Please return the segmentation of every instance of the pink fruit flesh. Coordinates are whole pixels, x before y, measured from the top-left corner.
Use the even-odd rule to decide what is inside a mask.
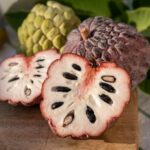
[[[60,59],[53,62],[50,67],[48,73],[48,77],[44,82],[42,91],[43,99],[41,103],[41,111],[43,115],[47,120],[53,132],[58,135],[62,137],[70,136],[75,137],[82,137],[97,136],[101,134],[115,118],[118,118],[122,113],[126,103],[130,100],[130,79],[126,71],[117,66],[113,63],[101,63],[99,67],[95,68],[92,68],[88,61],[80,56],[73,54],[64,54]]]

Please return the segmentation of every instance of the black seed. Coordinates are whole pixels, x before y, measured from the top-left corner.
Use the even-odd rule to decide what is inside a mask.
[[[67,87],[63,86],[55,86],[57,87],[52,87],[51,91],[52,89],[52,91],[61,92],[69,92],[71,89]]]
[[[102,80],[106,82],[114,83],[116,80],[117,79],[113,76],[109,75],[105,75],[101,77]]]
[[[72,123],[72,122],[74,119],[74,110],[73,110],[69,112],[64,119],[63,123],[63,127],[65,127]]]
[[[34,68],[37,69],[41,69],[45,67],[41,65],[40,65]]]
[[[87,105],[86,111],[86,115],[88,119],[91,123],[95,123],[96,119],[96,117],[92,108],[88,106]]]
[[[63,73],[63,77],[64,77],[70,80],[77,80],[79,78],[75,75],[67,72],[65,72]]]
[[[81,71],[81,67],[80,66],[76,64],[72,64],[72,67],[76,70]]]
[[[46,59],[39,59],[35,62],[41,62],[45,60]]]
[[[29,81],[33,84],[35,82],[32,80]]]
[[[7,82],[12,82],[20,79],[18,76],[16,76],[12,78]]]
[[[12,62],[8,64],[10,65],[8,66],[12,67],[18,65],[18,63],[16,62]]]
[[[100,85],[100,87],[107,91],[111,93],[115,93],[116,91],[113,86],[112,86],[109,84],[102,82],[98,85]]]
[[[56,109],[64,104],[64,102],[56,102],[52,104],[51,107],[52,109]]]
[[[107,95],[103,94],[98,96],[105,102],[109,104],[113,104],[113,103],[112,99]]]
[[[41,77],[41,75],[39,74],[36,74],[32,76],[36,77]]]

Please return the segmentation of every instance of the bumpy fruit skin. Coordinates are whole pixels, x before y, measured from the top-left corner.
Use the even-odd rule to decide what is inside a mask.
[[[66,40],[66,36],[73,28],[77,27],[77,26],[80,22],[79,18],[77,17],[72,9],[66,6],[60,4],[54,1],[48,1],[47,4],[48,5],[40,4],[35,5],[31,11],[18,30],[18,37],[21,44],[21,47],[26,55],[31,55],[41,50],[45,50],[50,48],[54,48],[58,49],[63,50],[63,46]]]
[[[114,62],[120,66],[127,70],[131,77],[132,81],[132,86],[134,87],[144,79],[146,75],[148,69],[150,65],[150,46],[147,40],[132,27],[123,23],[117,23],[112,20],[108,18],[98,17],[93,17],[95,18],[90,18],[84,21],[80,24],[78,29],[74,29],[68,36],[66,45],[64,47],[64,52],[74,53],[85,57],[94,65],[98,65],[103,61],[109,61]]]
[[[120,116],[124,109],[125,105],[129,102],[130,98],[130,78],[127,72],[123,69],[119,67],[114,63],[101,63],[99,67],[93,68],[86,59],[80,56],[73,54],[63,54],[61,58],[54,61],[51,65],[48,71],[48,77],[45,81],[43,85],[42,92],[43,100],[40,105],[41,111],[43,115],[46,119],[51,128],[54,133],[62,137],[72,136],[70,137],[80,138],[85,137],[85,138],[98,136],[104,132],[109,126],[111,122],[116,120]]]

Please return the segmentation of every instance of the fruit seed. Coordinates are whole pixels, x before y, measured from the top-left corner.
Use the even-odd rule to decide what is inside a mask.
[[[98,84],[100,85],[100,87],[107,91],[111,93],[115,93],[116,91],[114,87],[109,84],[102,82]]]
[[[96,117],[92,108],[88,106],[87,105],[86,111],[86,115],[88,119],[91,123],[95,123],[96,119]]]
[[[69,112],[64,119],[63,123],[63,127],[65,127],[72,123],[72,122],[74,119],[74,110],[73,110]]]
[[[102,80],[106,82],[114,83],[116,80],[117,79],[113,76],[109,75],[105,75],[101,77]]]
[[[99,95],[99,97],[105,102],[111,105],[112,103],[113,105],[113,102],[111,98],[107,95],[103,94]]]
[[[73,80],[77,80],[79,78],[75,75],[67,72],[64,72],[63,75],[63,77],[67,78],[65,79]]]
[[[67,87],[63,86],[54,86],[56,87],[52,87],[51,90],[57,92],[69,92],[71,89]]]
[[[51,107],[52,109],[56,109],[64,104],[64,102],[56,102],[52,104]]]
[[[8,81],[9,82],[11,82],[21,79],[17,76],[15,76]]]
[[[26,86],[24,92],[26,96],[30,96],[31,94],[31,89]]]
[[[75,70],[80,71],[81,71],[81,67],[80,66],[76,64],[72,64],[72,66]]]

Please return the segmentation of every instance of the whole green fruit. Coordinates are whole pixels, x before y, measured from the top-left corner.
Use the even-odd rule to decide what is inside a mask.
[[[77,27],[80,22],[79,18],[75,15],[74,11],[70,8],[54,1],[48,1],[47,4],[48,5],[40,4],[35,5],[31,11],[21,25],[18,30],[18,37],[21,44],[21,48],[26,55],[31,55],[39,51],[48,49],[53,48],[59,49],[61,53],[63,49],[64,43],[65,43],[67,34],[74,28]]]

